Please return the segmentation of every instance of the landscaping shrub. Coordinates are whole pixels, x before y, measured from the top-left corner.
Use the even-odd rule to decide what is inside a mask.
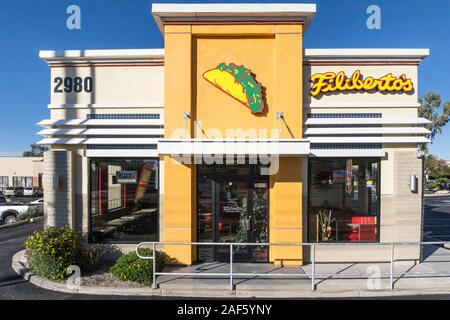
[[[66,272],[67,267],[73,264],[75,259],[75,236],[70,227],[65,226],[63,227],[48,227],[43,230],[36,230],[33,235],[29,236],[25,241],[25,246],[31,271],[40,276],[53,280],[63,280],[67,277]]]
[[[110,249],[107,245],[101,244],[89,244],[82,242],[78,244],[77,243],[75,255],[76,265],[78,265],[82,271],[91,272],[97,270],[100,266],[102,262],[103,255]]]
[[[42,216],[43,214],[42,210],[41,210],[38,208],[29,208],[28,210],[18,216],[19,221],[23,221]]]
[[[428,190],[432,190],[439,189],[440,185],[439,182],[435,181],[433,182],[427,182],[425,187],[427,191]]]
[[[148,260],[140,259],[134,251],[126,254],[120,257],[117,261],[110,269],[111,274],[115,277],[121,280],[130,281],[136,282],[148,285],[152,283],[152,276],[153,260],[149,259]],[[156,251],[156,271],[159,272],[164,268],[164,262],[166,259],[166,255],[160,251]],[[144,256],[152,256],[152,249],[147,248],[143,248],[138,252]]]

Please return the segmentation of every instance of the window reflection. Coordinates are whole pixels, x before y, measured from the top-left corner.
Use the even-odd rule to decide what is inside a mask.
[[[91,239],[95,242],[128,242],[135,243],[141,241],[158,241],[158,210],[159,206],[158,175],[158,160],[113,160],[93,159],[91,163],[90,174],[91,184],[90,201],[91,223]]]

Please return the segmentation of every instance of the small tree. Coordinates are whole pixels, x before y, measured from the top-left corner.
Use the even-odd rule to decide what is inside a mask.
[[[22,156],[25,157],[42,157],[44,152],[49,150],[48,147],[35,144],[31,144],[30,147],[30,151],[27,151],[23,152]]]
[[[442,103],[440,95],[434,92],[428,92],[422,100],[420,97],[419,101],[421,105],[419,109],[419,116],[427,119],[431,121],[431,123],[426,125],[426,128],[431,132],[426,136],[433,142],[436,135],[442,133],[442,128],[449,122],[450,118],[450,102],[446,102],[442,105]],[[420,148],[428,153],[428,144],[422,144]]]
[[[434,179],[445,178],[449,178],[450,176],[450,167],[445,160],[441,159],[438,158],[432,155],[428,155],[425,160],[426,172],[428,176],[428,178]]]

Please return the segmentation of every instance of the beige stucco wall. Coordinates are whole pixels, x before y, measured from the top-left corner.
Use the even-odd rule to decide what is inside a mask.
[[[116,66],[112,67],[104,66],[94,66],[92,67],[55,67],[51,69],[51,105],[76,104],[91,104],[108,105],[119,108],[130,107],[136,105],[148,107],[162,107],[164,104],[163,96],[164,74],[164,66]],[[74,93],[54,93],[53,89],[55,85],[54,79],[57,77],[92,77],[94,86],[91,93],[86,92]]]
[[[164,67],[159,65],[145,66],[109,66],[98,65],[91,67],[51,67],[51,88],[49,108],[50,119],[86,119],[88,114],[139,114],[158,113],[164,116],[164,94],[163,90],[164,80]],[[57,195],[50,191],[45,200],[46,225],[57,225],[68,224],[74,226],[79,236],[87,239],[89,228],[89,159],[84,156],[85,146],[81,145],[51,145],[51,151],[45,159],[46,165],[46,170],[50,175],[45,181],[46,188],[52,190],[52,175],[59,174],[68,178],[65,183],[67,189]],[[94,87],[92,93],[81,92],[77,93],[53,93],[55,77],[70,77],[78,76],[83,78],[89,76],[93,77]],[[55,128],[69,128],[69,126],[55,126]],[[62,163],[55,166],[55,159]]]
[[[38,173],[43,173],[43,158],[39,157],[0,157],[0,176],[28,176],[32,177],[37,176]]]
[[[13,182],[13,177],[33,177],[33,185],[37,186],[39,174],[43,174],[44,170],[43,162],[43,158],[39,157],[10,157],[6,156],[4,157],[0,157],[0,177],[9,177],[9,185],[12,186]]]

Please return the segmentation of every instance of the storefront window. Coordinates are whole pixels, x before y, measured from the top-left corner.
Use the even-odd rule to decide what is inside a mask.
[[[18,187],[32,187],[33,185],[33,178],[31,177],[13,177],[13,186]]]
[[[7,176],[0,176],[0,191],[4,191],[9,185],[9,177]]]
[[[158,187],[159,181],[158,160],[141,160],[135,159],[120,160],[92,159],[90,170],[90,189],[91,236],[92,242],[103,242],[136,243],[142,241],[158,241],[159,193]]]
[[[376,242],[379,238],[379,195],[379,160],[358,158],[348,159],[310,159],[309,166],[309,237],[311,242]]]

